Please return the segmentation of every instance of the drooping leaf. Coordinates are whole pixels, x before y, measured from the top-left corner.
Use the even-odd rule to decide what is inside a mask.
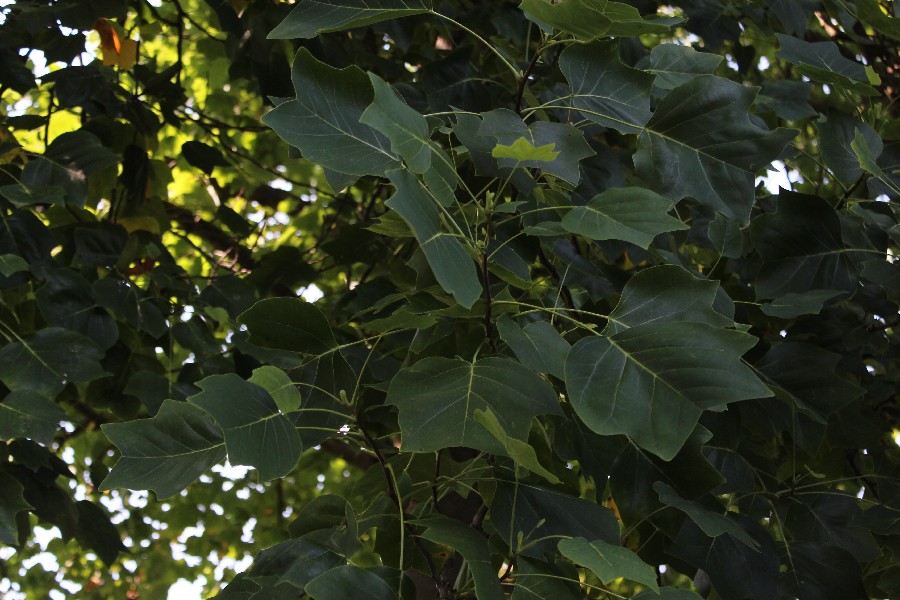
[[[731,327],[734,321],[717,311],[715,302],[720,289],[718,282],[698,278],[683,268],[675,265],[661,265],[643,270],[634,275],[625,286],[614,310],[609,316],[609,323],[603,331],[604,335],[612,335],[634,326],[650,323],[669,321],[684,321],[702,323],[718,327]]]
[[[422,115],[407,105],[395,89],[376,75],[369,73],[369,77],[374,93],[373,102],[360,117],[360,122],[378,130],[390,140],[392,152],[400,156],[412,172],[419,174],[425,173],[431,165],[432,159],[428,124]]]
[[[829,290],[811,290],[807,292],[795,293],[789,293],[776,298],[770,302],[764,303],[760,306],[761,311],[767,315],[784,319],[792,319],[802,315],[811,314],[818,314],[826,301],[841,294],[841,291]]]
[[[402,370],[392,379],[386,403],[398,406],[403,451],[426,452],[454,446],[464,446],[502,455],[506,453],[504,447],[475,420],[475,410],[491,410],[497,417],[504,431],[515,439],[526,440],[534,416],[559,412],[557,397],[550,385],[531,370],[508,358],[491,357],[472,363],[464,360],[432,357],[422,360],[410,367]]]
[[[67,418],[67,413],[54,402],[39,394],[24,390],[11,393],[0,401],[0,439],[9,440],[17,438],[29,438],[48,446],[59,429],[59,423]]]
[[[780,48],[776,56],[796,65],[798,73],[820,83],[842,87],[863,95],[875,95],[879,92],[870,86],[870,80],[865,66],[842,55],[837,45],[833,42],[807,42],[788,35],[776,34]]]
[[[291,379],[283,370],[270,366],[263,366],[254,370],[248,381],[265,389],[272,397],[280,411],[286,414],[298,410],[302,401],[301,395],[296,386]]]
[[[574,44],[565,49],[560,57],[560,68],[568,82],[573,94],[572,103],[587,119],[626,134],[639,133],[650,118],[650,91],[654,78],[650,74],[624,65],[619,58],[619,46],[617,42],[599,42],[585,45]]]
[[[91,340],[75,332],[55,327],[50,327],[41,330],[26,339],[9,344],[0,349],[0,380],[13,391],[31,392],[52,399],[62,390],[66,383],[73,382],[81,383],[95,380],[107,374],[98,362],[104,354]]]
[[[12,546],[19,543],[16,519],[17,513],[34,508],[23,498],[24,488],[20,482],[4,472],[0,472],[0,543]]]
[[[740,360],[741,355],[755,344],[755,338],[740,332],[715,328],[703,323],[681,322],[654,322],[636,326],[608,337],[592,337],[583,339],[572,348],[566,361],[566,388],[571,402],[582,421],[591,429],[603,435],[626,434],[639,446],[667,460],[673,458],[692,432],[704,410],[722,410],[729,402],[773,395]]]
[[[555,175],[573,184],[578,182],[580,176],[579,161],[595,153],[586,142],[582,133],[576,128],[568,124],[538,121],[531,125],[526,125],[523,120],[512,111],[505,109],[496,109],[482,115],[483,121],[477,135],[495,139],[498,144],[492,144],[490,150],[492,155],[497,145],[512,146],[522,137],[532,146],[539,148],[552,144],[554,152],[540,159],[520,160],[516,158],[499,158],[498,163],[501,167],[538,168]]]
[[[544,478],[552,484],[559,483],[559,479],[539,462],[534,448],[524,441],[508,436],[494,413],[489,409],[485,411],[476,409],[474,413],[474,420],[487,430],[504,447],[506,455],[513,459],[515,463]]]
[[[112,346],[119,338],[118,326],[113,318],[102,308],[98,307],[90,284],[80,275],[70,268],[41,269],[40,274],[47,282],[36,291],[37,303],[44,317],[49,324],[76,331],[84,335],[105,350]]]
[[[754,199],[754,180],[756,173],[777,157],[796,131],[782,128],[767,130],[750,121],[748,110],[756,94],[754,90],[728,80],[710,75],[703,75],[690,80],[673,90],[663,98],[638,139],[638,150],[634,156],[634,163],[640,177],[658,192],[674,200],[691,197],[728,217],[746,224]]]
[[[660,233],[687,229],[687,225],[667,213],[672,207],[672,201],[644,188],[631,187],[610,189],[593,198],[588,205],[573,208],[563,217],[562,225],[567,231],[596,240],[616,239],[633,243],[645,249],[649,247],[655,237]]]
[[[752,241],[763,260],[756,284],[756,294],[759,299],[776,298],[791,293],[802,293],[812,290],[854,291],[857,284],[856,270],[844,248],[839,218],[835,210],[821,198],[782,191],[778,198],[776,213],[759,216],[751,223],[750,232]]]
[[[660,44],[652,48],[650,55],[650,72],[656,76],[652,83],[657,95],[661,95],[700,75],[714,74],[718,67],[723,62],[723,57],[719,55],[697,51],[690,47],[677,44]]]
[[[123,423],[109,423],[102,426],[103,432],[120,450],[121,457],[103,482],[102,489],[106,490],[118,488],[141,490],[148,489],[154,491],[160,499],[170,497],[178,493],[213,466],[225,458],[226,451],[221,430],[203,410],[186,402],[165,399],[156,417]]]
[[[211,175],[215,167],[226,167],[230,165],[219,150],[207,144],[197,141],[188,141],[183,144],[181,148],[182,155],[190,165],[201,170],[207,175]]]
[[[76,538],[83,545],[94,551],[104,564],[108,567],[112,565],[120,553],[127,550],[120,538],[119,532],[104,509],[97,504],[88,500],[81,500],[76,503],[78,514],[78,524],[76,532]]]
[[[189,398],[189,402],[203,409],[213,417],[224,432],[225,443],[230,463],[238,465],[249,465],[258,469],[261,479],[265,481],[284,476],[294,467],[302,451],[301,439],[291,420],[279,411],[275,402],[269,393],[258,385],[245,381],[235,374],[209,376],[196,384],[204,391]]]
[[[563,32],[574,35],[578,39],[587,41],[606,36],[633,36],[655,33],[665,33],[674,25],[680,23],[682,19],[674,17],[642,17],[636,8],[628,4],[603,0],[565,0],[555,3],[545,0],[522,0],[520,7],[528,16],[539,23],[545,23]]]
[[[407,16],[425,13],[431,10],[431,0],[302,0],[284,20],[267,35],[271,39],[313,38],[322,33],[341,31]]]
[[[561,554],[574,562],[591,570],[605,585],[620,577],[640,583],[658,592],[659,588],[656,579],[656,573],[652,566],[645,563],[633,552],[621,546],[610,544],[602,540],[589,541],[581,537],[559,540],[558,547]]]
[[[857,136],[861,136],[873,159],[877,159],[883,150],[883,143],[877,132],[868,125],[851,116],[831,111],[826,115],[821,116],[815,123],[820,137],[819,150],[826,165],[839,181],[848,186],[852,185],[863,173],[863,168],[852,145]]]
[[[458,303],[469,309],[482,294],[482,287],[479,281],[474,262],[466,252],[458,239],[443,229],[439,209],[413,174],[404,170],[390,171],[389,176],[397,191],[386,203],[388,207],[396,211],[408,223],[421,247],[438,282],[444,290],[452,294]]]
[[[414,522],[420,526],[427,527],[421,537],[435,543],[446,545],[458,552],[462,555],[472,573],[475,585],[476,598],[490,600],[502,600],[504,596],[495,570],[491,563],[489,548],[486,539],[475,530],[459,522],[446,517],[434,517]]]
[[[540,321],[527,324],[524,328],[520,328],[514,321],[506,317],[497,320],[497,328],[501,337],[511,348],[520,362],[538,372],[551,374],[563,380],[565,360],[571,346],[549,322]]]
[[[259,301],[238,317],[238,322],[246,326],[250,333],[250,341],[254,344],[269,348],[283,349],[305,354],[318,354],[327,352],[336,348],[337,344],[326,317],[318,307],[298,298],[270,298]]]
[[[291,72],[297,96],[293,99],[283,103],[262,117],[263,122],[270,127],[287,143],[299,149],[304,157],[320,165],[351,175],[381,175],[398,166],[398,160],[390,149],[390,142],[383,134],[360,122],[360,118],[372,102],[374,94],[370,80],[357,66],[337,69],[315,59],[308,50],[302,47],[297,54]]]
[[[684,513],[701,528],[708,537],[716,537],[726,533],[753,549],[758,551],[760,546],[742,527],[730,520],[725,515],[714,512],[694,502],[684,499],[670,486],[663,482],[656,482],[652,487],[659,495],[660,501]]]

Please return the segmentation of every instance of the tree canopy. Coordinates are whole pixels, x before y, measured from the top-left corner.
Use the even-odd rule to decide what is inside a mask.
[[[900,588],[900,273],[895,264],[900,238],[900,7],[886,0],[633,0],[298,0],[21,0],[0,6],[0,592],[11,597],[164,598],[179,579],[197,583],[207,597],[234,599],[510,600],[600,598],[847,600],[896,597]]]

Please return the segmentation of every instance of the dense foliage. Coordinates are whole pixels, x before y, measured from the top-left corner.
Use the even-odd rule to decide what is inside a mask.
[[[897,597],[900,588],[900,411],[900,273],[894,264],[900,238],[900,24],[887,0],[685,0],[676,4],[639,0],[301,0],[293,5],[266,0],[20,0],[0,8],[0,544],[0,590],[13,597],[164,598],[177,579],[197,580],[220,599],[566,599],[587,598],[853,599]]]

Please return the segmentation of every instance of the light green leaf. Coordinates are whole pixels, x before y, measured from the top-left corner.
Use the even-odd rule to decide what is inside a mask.
[[[761,311],[767,315],[784,319],[792,319],[802,315],[811,314],[819,314],[825,302],[830,299],[841,294],[841,291],[829,290],[812,290],[808,292],[789,293],[779,297],[770,302],[761,304]]]
[[[364,598],[368,600],[397,600],[397,594],[384,580],[370,571],[361,568],[355,565],[348,564],[336,567],[325,572],[308,583],[304,588],[305,593],[314,600],[346,600],[358,598]]]
[[[54,398],[68,382],[89,382],[107,375],[99,363],[104,354],[91,340],[75,332],[61,328],[51,327],[39,331],[24,340],[9,344],[0,349],[0,380],[12,391],[29,391],[50,399]]]
[[[109,423],[102,426],[103,433],[120,449],[121,457],[103,482],[101,490],[120,488],[139,490],[152,489],[160,499],[175,495],[213,466],[225,459],[226,451],[221,431],[206,412],[186,402],[165,399],[156,417],[123,423]]]
[[[750,548],[759,551],[760,545],[741,526],[728,519],[725,515],[714,512],[694,502],[683,499],[672,487],[663,482],[659,481],[653,484],[653,488],[659,495],[659,500],[665,504],[685,513],[708,537],[715,537],[727,533]]]
[[[674,204],[671,200],[644,188],[631,187],[609,189],[594,197],[588,205],[573,208],[562,218],[562,225],[567,231],[596,240],[616,239],[629,242],[646,249],[660,233],[688,229],[688,226],[668,214]]]
[[[590,40],[606,36],[634,36],[653,33],[665,33],[674,25],[680,23],[683,19],[671,17],[642,17],[637,8],[623,3],[600,0],[564,0],[557,2],[546,0],[523,0],[519,7],[527,16],[540,23],[545,23],[565,33],[571,34],[581,40]]]
[[[717,327],[732,327],[734,321],[713,308],[720,289],[718,282],[699,278],[678,265],[661,265],[640,271],[627,282],[603,332],[604,335],[613,335],[633,326],[666,321],[682,321],[702,323]]]
[[[883,182],[886,182],[888,178],[884,171],[877,163],[878,154],[883,150],[883,145],[879,137],[876,147],[881,147],[877,153],[869,146],[869,140],[859,128],[854,131],[854,139],[850,142],[850,146],[854,153],[860,167],[865,171],[873,175]],[[2,265],[2,257],[0,257],[0,265]]]
[[[509,436],[521,440],[527,439],[533,417],[543,414],[559,414],[557,395],[549,384],[531,370],[509,358],[493,357],[472,363],[459,359],[430,357],[402,370],[392,379],[386,403],[398,407],[403,451],[426,452],[456,446],[473,448],[504,456],[507,450],[473,418],[476,410],[492,410],[497,417],[503,429]]]
[[[638,149],[633,158],[639,176],[658,192],[674,200],[691,197],[728,217],[747,223],[755,195],[755,175],[779,155],[784,146],[796,135],[797,131],[781,128],[767,131],[750,120],[748,110],[756,94],[755,90],[725,79],[705,74],[695,78],[673,90],[663,98],[638,140]]]
[[[483,121],[477,135],[492,137],[501,145],[514,146],[520,138],[524,138],[532,146],[538,149],[550,145],[555,151],[552,158],[530,159],[500,158],[497,163],[502,167],[517,168],[538,168],[555,175],[575,185],[580,179],[579,161],[595,154],[585,140],[581,131],[571,125],[543,121],[539,121],[529,126],[515,113],[506,109],[498,109],[482,114]],[[494,144],[492,152],[497,150]]]
[[[340,31],[404,17],[429,12],[432,4],[430,0],[301,0],[290,14],[268,34],[268,39],[279,39],[312,38],[323,33]]]
[[[0,275],[8,277],[18,272],[29,271],[29,264],[21,256],[14,254],[2,254],[0,257]]]
[[[485,411],[475,409],[474,420],[481,425],[502,444],[506,451],[506,455],[510,457],[515,463],[531,472],[544,478],[552,484],[559,483],[559,479],[540,464],[535,451],[527,442],[508,436],[494,413],[489,409]]]
[[[59,429],[59,423],[67,418],[67,414],[59,405],[39,394],[28,391],[17,391],[11,393],[0,401],[0,440],[9,440],[17,438],[29,438],[48,446]]]
[[[469,309],[482,294],[482,289],[473,260],[466,252],[459,240],[443,230],[439,209],[413,174],[405,170],[396,170],[387,174],[398,191],[385,203],[388,207],[396,211],[410,226],[438,282],[444,290],[453,295],[457,302]]]
[[[678,44],[666,43],[653,47],[650,54],[650,72],[657,77],[653,80],[653,86],[659,95],[663,95],[666,91],[671,90],[698,76],[708,74],[714,74],[716,70],[723,60],[722,56],[709,53],[699,52],[688,46]]]
[[[624,65],[619,58],[619,42],[600,42],[586,45],[573,44],[564,50],[560,57],[560,68],[567,80],[574,96],[572,102],[574,107],[582,112],[583,117],[626,134],[639,133],[650,118],[650,93],[654,78],[651,74]]]
[[[291,378],[281,369],[270,366],[263,366],[254,370],[248,381],[265,389],[272,397],[280,411],[285,414],[299,410],[302,400],[301,395]]]
[[[841,87],[862,95],[877,95],[880,93],[869,85],[869,76],[865,66],[844,56],[833,42],[820,42],[810,43],[794,37],[782,34],[776,34],[780,48],[776,56],[794,64],[798,73],[820,83]]]
[[[237,465],[249,465],[258,469],[261,479],[265,481],[284,476],[293,469],[302,451],[301,439],[291,420],[279,411],[275,402],[266,390],[255,384],[244,380],[234,373],[210,376],[196,383],[204,391],[191,397],[187,401],[210,413],[223,430],[230,463]]]
[[[639,446],[667,460],[671,460],[690,436],[704,410],[722,411],[729,402],[771,396],[772,392],[740,360],[741,355],[755,344],[755,338],[742,332],[715,328],[704,323],[665,321],[639,325],[607,337],[589,337],[578,342],[570,351],[566,364],[566,387],[570,401],[581,419],[590,429],[602,435],[626,434]]]
[[[373,100],[374,94],[369,78],[357,67],[353,66],[342,69],[336,69],[315,59],[306,48],[301,48],[296,57],[292,69],[292,77],[297,97],[282,103],[262,117],[262,121],[289,144],[298,148],[305,158],[320,165],[348,175],[383,175],[387,171],[398,166],[398,160],[391,150],[389,140],[378,131],[359,121]]]
[[[246,326],[250,334],[250,342],[263,347],[287,350],[305,354],[320,354],[336,349],[337,343],[324,313],[314,305],[298,298],[267,298],[258,302],[238,317],[238,322]]]
[[[0,472],[0,543],[12,546],[19,545],[18,527],[16,521],[16,516],[19,512],[33,508],[23,497],[24,488],[19,481],[4,472]]]
[[[462,555],[471,571],[475,586],[475,596],[480,600],[504,600],[504,594],[497,576],[497,571],[492,564],[490,558],[490,552],[486,538],[477,531],[455,520],[445,517],[434,517],[420,520],[412,522],[418,526],[427,527],[420,537],[432,542],[448,546]]]
[[[602,540],[589,541],[581,537],[575,538],[560,540],[558,546],[560,553],[577,564],[585,567],[597,575],[605,585],[620,577],[645,585],[658,593],[658,588],[655,569],[644,562],[633,552],[621,546],[610,544]]]
[[[520,328],[512,319],[505,316],[497,320],[497,328],[502,340],[509,345],[521,363],[541,373],[548,373],[563,380],[565,361],[571,346],[549,322],[540,321],[527,324],[524,328]]]
[[[385,135],[391,141],[391,150],[402,157],[411,171],[418,174],[424,173],[429,169],[432,159],[428,124],[421,114],[409,107],[394,88],[376,75],[368,73],[374,92],[374,100],[361,116],[360,122],[370,126]]]
[[[550,143],[543,146],[537,147],[522,136],[510,145],[497,144],[491,153],[494,158],[505,158],[512,159],[518,162],[525,161],[529,161],[552,162],[559,156],[559,152],[554,151],[555,144]]]

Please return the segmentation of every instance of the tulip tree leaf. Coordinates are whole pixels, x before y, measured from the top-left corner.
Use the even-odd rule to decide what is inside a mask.
[[[225,458],[226,451],[221,430],[204,410],[186,402],[165,399],[156,417],[123,423],[110,423],[102,426],[103,432],[120,450],[121,457],[103,482],[102,489],[106,490],[118,488],[141,490],[148,489],[156,492],[158,498],[167,498],[178,493],[213,466]]]
[[[652,48],[650,55],[650,71],[655,77],[652,86],[658,90],[669,91],[698,76],[708,74],[713,75],[723,60],[723,56],[697,51],[690,47],[676,44],[661,44]]]
[[[387,20],[429,12],[432,4],[430,0],[342,0],[338,1],[316,0],[302,0],[286,18],[268,34],[270,39],[312,38],[323,33],[340,31],[372,24]]]
[[[469,309],[481,295],[482,289],[472,258],[468,255],[459,240],[443,230],[439,209],[413,174],[404,170],[392,171],[389,175],[397,190],[395,194],[386,202],[387,206],[397,212],[410,226],[438,282],[445,290],[453,295],[457,302]]]
[[[680,23],[683,19],[671,17],[642,17],[637,8],[624,3],[601,0],[566,0],[559,2],[552,2],[548,0],[523,0],[519,6],[527,15],[540,23],[545,23],[563,32],[571,34],[582,40],[591,40],[606,36],[634,36],[653,33],[665,33],[674,25]]]
[[[563,380],[565,360],[571,346],[549,322],[540,321],[527,324],[524,328],[520,328],[515,322],[508,318],[500,318],[497,323],[498,332],[503,340],[508,344],[522,364],[541,373],[548,373]]]
[[[554,150],[556,145],[552,143],[537,147],[531,142],[522,136],[509,145],[498,144],[492,151],[493,158],[507,158],[520,162],[525,161],[552,162],[558,157],[560,153]]]
[[[487,540],[475,530],[459,522],[446,517],[432,517],[432,518],[415,521],[416,525],[427,527],[421,537],[435,543],[446,545],[460,553],[463,557],[472,573],[475,586],[475,596],[480,600],[503,600],[504,594],[497,577],[496,568],[492,565]]]
[[[659,495],[660,501],[686,514],[708,537],[716,537],[726,533],[753,549],[758,550],[760,546],[740,525],[728,519],[725,515],[714,512],[696,503],[684,499],[670,486],[663,482],[657,482],[653,484],[653,488]]]
[[[265,481],[284,476],[294,467],[302,451],[301,439],[291,420],[281,412],[270,394],[260,386],[242,379],[235,374],[209,376],[196,384],[204,391],[191,397],[187,400],[209,413],[222,428],[230,463],[237,465],[249,465],[258,469],[261,479]]]
[[[825,302],[830,299],[841,294],[841,291],[829,290],[812,290],[807,292],[795,293],[789,293],[761,305],[760,310],[767,315],[784,319],[792,319],[805,314],[818,314],[822,309]]]
[[[398,406],[403,451],[426,452],[454,446],[464,446],[506,456],[506,450],[500,442],[475,420],[475,410],[492,411],[508,436],[526,441],[533,417],[543,414],[557,414],[559,409],[557,397],[550,385],[531,370],[509,358],[491,357],[472,363],[464,360],[432,357],[423,360],[399,372],[391,382],[386,403]]]
[[[2,254],[0,257],[0,276],[8,277],[16,273],[29,270],[29,266],[27,261],[21,257],[15,254]]]
[[[633,276],[624,287],[618,303],[610,316],[609,322],[603,333],[608,336],[620,332],[630,327],[650,323],[668,321],[686,321],[706,324],[718,327],[731,327],[734,321],[715,310],[714,305],[720,288],[717,282],[702,279],[675,265],[660,265],[642,271]]]
[[[430,145],[428,124],[423,116],[405,103],[395,89],[376,75],[369,73],[369,78],[374,91],[374,100],[361,116],[360,122],[370,126],[385,135],[391,141],[391,151],[402,157],[408,167],[413,173],[423,174],[429,169],[432,159],[432,151]]]
[[[23,497],[23,487],[21,483],[6,473],[0,471],[0,543],[11,545],[19,544],[18,528],[16,522],[17,513],[34,508]]]
[[[476,410],[473,418],[503,445],[506,455],[513,459],[516,463],[535,474],[540,476],[553,484],[559,483],[559,479],[540,464],[535,451],[528,443],[508,436],[494,413],[490,409],[486,411]]]
[[[59,423],[67,418],[66,412],[56,403],[36,393],[28,391],[17,391],[9,394],[0,401],[0,439],[10,440],[17,438],[29,438],[44,444],[48,446],[59,429]]]
[[[579,565],[584,566],[598,576],[603,583],[607,584],[621,577],[647,586],[655,591],[659,590],[654,568],[644,562],[633,552],[621,546],[610,544],[602,540],[589,541],[583,538],[578,537],[561,540],[557,545],[562,555]]]
[[[238,321],[249,329],[251,343],[268,348],[287,350],[307,354],[320,354],[334,349],[338,344],[323,312],[314,305],[298,298],[270,298],[259,301],[238,317]]]
[[[798,73],[820,83],[844,87],[849,90],[864,95],[874,95],[879,93],[869,85],[869,76],[865,66],[842,55],[837,45],[833,42],[809,42],[783,34],[776,34],[780,47],[776,56],[794,64],[797,68]]]
[[[756,343],[755,337],[736,331],[716,328],[702,323],[672,321],[639,325],[607,337],[589,337],[578,342],[570,351],[566,364],[566,386],[570,401],[581,419],[590,429],[602,435],[626,434],[639,446],[666,460],[673,458],[691,434],[704,410],[722,411],[729,402],[771,396],[772,392],[740,360],[741,355]]]
[[[617,42],[600,42],[586,45],[571,44],[560,56],[560,68],[570,85],[573,95],[572,103],[587,119],[626,134],[640,133],[650,118],[650,91],[654,79],[652,75],[624,65],[619,58],[619,46]]]
[[[304,590],[308,596],[314,600],[342,600],[352,598],[365,598],[373,600],[397,600],[397,595],[385,581],[374,573],[354,565],[347,564],[336,567],[325,572],[310,581],[305,585]]]
[[[567,231],[596,240],[615,239],[630,242],[647,249],[657,235],[664,232],[688,229],[688,226],[668,214],[673,204],[671,200],[644,188],[615,188],[606,191],[593,198],[588,205],[573,208],[563,218],[562,225]]]
[[[374,94],[370,80],[358,67],[353,66],[342,69],[336,69],[315,59],[304,47],[297,53],[291,72],[297,97],[280,104],[262,117],[263,122],[270,127],[287,143],[299,149],[304,157],[321,165],[349,175],[382,175],[387,171],[398,166],[398,160],[390,148],[390,142],[383,134],[360,122],[360,118],[372,102]]]
[[[756,94],[754,90],[726,79],[704,74],[676,88],[663,98],[638,140],[638,150],[634,156],[634,163],[639,176],[656,191],[674,200],[690,197],[730,218],[747,223],[754,200],[754,180],[756,173],[776,158],[787,143],[796,135],[797,131],[781,128],[770,131],[750,121],[748,110]]]
[[[248,381],[265,389],[272,397],[281,412],[285,414],[299,410],[302,400],[301,395],[293,381],[283,370],[270,366],[263,366],[254,370]]]
[[[73,331],[55,327],[50,327],[39,331],[26,339],[9,344],[0,349],[0,380],[13,391],[29,391],[53,399],[68,382],[89,382],[107,374],[98,362],[104,354],[91,340]]]

